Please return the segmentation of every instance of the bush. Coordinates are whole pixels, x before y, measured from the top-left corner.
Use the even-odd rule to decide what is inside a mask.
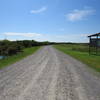
[[[21,46],[16,43],[18,42],[13,42],[6,40],[2,41],[0,41],[0,55],[6,56],[10,56],[18,53],[19,52],[23,51],[22,50]]]
[[[0,55],[5,56],[11,56],[18,53],[23,51],[24,48],[27,48],[35,46],[39,46],[53,44],[47,41],[43,42],[39,42],[32,40],[28,40],[16,41],[2,40],[4,41],[0,41]]]

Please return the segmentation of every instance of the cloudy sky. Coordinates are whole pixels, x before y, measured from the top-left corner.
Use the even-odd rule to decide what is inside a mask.
[[[32,39],[40,41],[47,41],[68,42],[86,42],[88,41],[87,36],[94,33],[100,32],[100,0],[0,0],[0,39],[4,39],[6,38],[10,40],[15,40]]]

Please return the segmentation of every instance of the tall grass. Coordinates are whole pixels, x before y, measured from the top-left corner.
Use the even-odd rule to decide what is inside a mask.
[[[63,44],[65,45],[55,45],[54,47],[63,52],[70,55],[71,56],[83,62],[89,66],[97,71],[99,71],[100,73],[100,56],[96,55],[89,55],[88,50],[88,46],[86,45],[67,45]]]

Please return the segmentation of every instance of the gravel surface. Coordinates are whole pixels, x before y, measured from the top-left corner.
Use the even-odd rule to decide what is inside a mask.
[[[16,63],[1,70],[0,71],[0,100],[100,100],[100,77],[98,77],[88,69],[86,65],[59,51],[55,49],[51,46],[45,46],[39,50],[34,54]]]

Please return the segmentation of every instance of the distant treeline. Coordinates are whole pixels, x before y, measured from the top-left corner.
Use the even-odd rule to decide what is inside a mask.
[[[32,40],[27,40],[15,41],[3,40],[1,41],[0,42],[0,55],[5,56],[10,56],[16,54],[20,52],[23,52],[23,49],[26,48],[32,47],[35,46],[39,46],[48,45],[55,44],[52,42],[47,42],[49,41],[43,42],[39,42]]]
[[[79,43],[67,42],[58,42],[54,44],[58,45],[56,44],[60,45],[58,44],[70,44],[68,45],[72,44],[70,45],[76,45],[74,44],[79,45],[89,45],[89,43]]]
[[[1,41],[0,42],[0,56],[11,56],[16,54],[20,52],[24,52],[23,51],[24,48],[28,48],[36,46],[50,45],[57,44],[55,45],[59,44],[57,45],[62,44],[80,44],[81,46],[81,44],[85,45],[89,45],[86,43],[78,43],[64,42],[58,42],[60,43],[52,42],[44,41],[46,42],[40,42],[33,40],[25,40],[15,41],[3,40]]]

